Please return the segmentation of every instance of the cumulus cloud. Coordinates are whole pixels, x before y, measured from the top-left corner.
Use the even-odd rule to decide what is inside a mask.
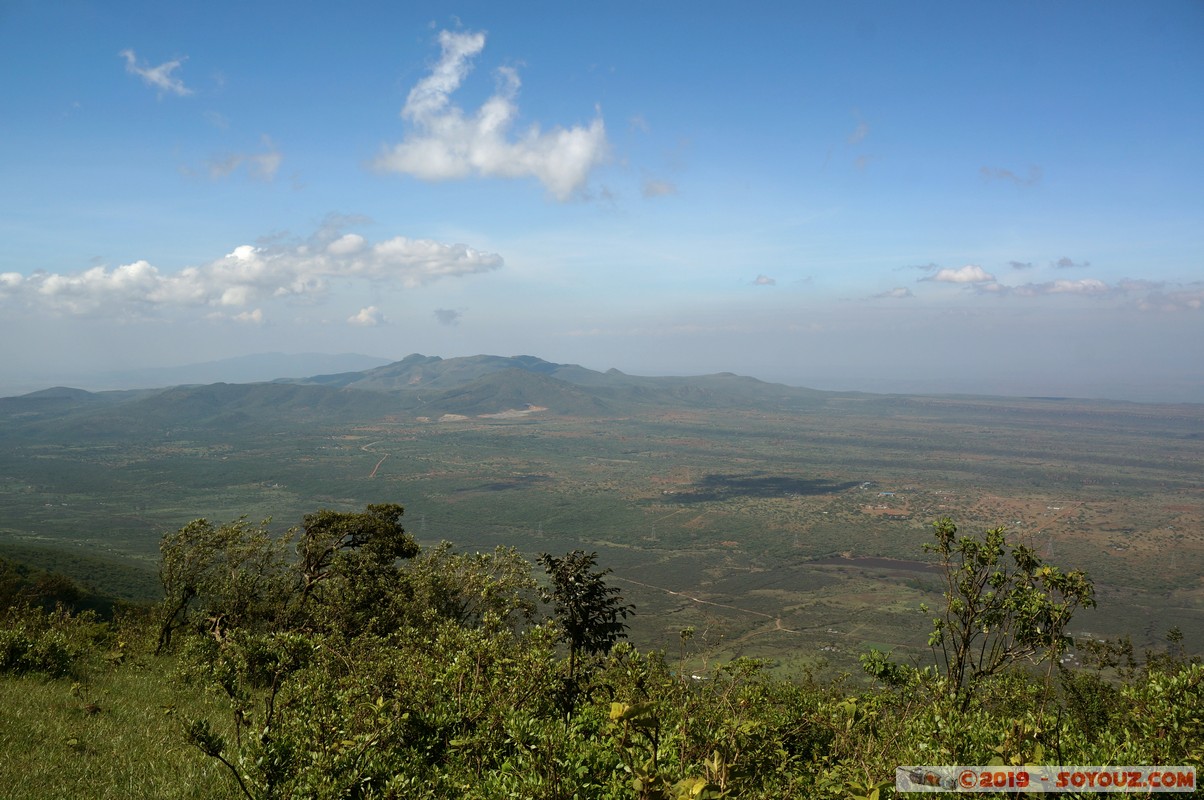
[[[207,170],[211,178],[220,179],[228,176],[243,166],[250,178],[266,181],[273,180],[283,160],[283,156],[279,152],[270,138],[265,135],[261,140],[266,151],[259,153],[240,153],[230,154],[210,160],[207,165]]]
[[[357,234],[346,234],[337,237],[325,245],[326,251],[330,254],[337,257],[350,256],[363,250],[366,245],[366,240],[361,236]]]
[[[1034,283],[1027,284],[1013,288],[1012,291],[1018,294],[1027,296],[1060,294],[1101,295],[1109,293],[1111,289],[1105,282],[1092,278],[1077,280],[1057,280],[1038,284]]]
[[[767,276],[763,274],[758,274],[758,275],[753,282],[754,285],[765,286],[771,286],[776,285],[776,279]]]
[[[1060,279],[1011,285],[998,281],[994,276],[974,264],[956,269],[940,269],[919,281],[924,282],[944,282],[968,284],[976,294],[1009,298],[1077,297],[1119,306],[1123,305],[1143,311],[1174,313],[1204,310],[1204,281],[1183,285],[1145,279],[1124,278],[1112,283],[1096,278]],[[897,288],[871,296],[875,298],[902,298],[911,295],[906,289]],[[1010,262],[1013,267],[1021,270],[1028,269],[1033,265],[1022,262]]]
[[[1027,187],[1033,186],[1039,183],[1043,176],[1042,168],[1034,165],[1029,167],[1026,177],[1022,176],[1008,169],[984,166],[980,168],[980,173],[984,180],[1003,180],[1008,181],[1018,186]]]
[[[126,72],[140,77],[146,85],[157,89],[160,97],[168,93],[180,96],[186,96],[192,94],[192,90],[185,86],[182,80],[172,74],[183,64],[184,58],[169,61],[153,67],[139,64],[135,52],[131,49],[125,49],[118,54],[126,60]]]
[[[0,274],[0,301],[23,303],[29,307],[77,315],[149,313],[160,307],[189,307],[221,309],[246,309],[263,299],[313,296],[325,293],[331,280],[367,282],[413,288],[444,278],[464,276],[499,269],[504,263],[499,255],[475,250],[464,245],[397,237],[372,244],[357,234],[334,235],[324,230],[321,235],[304,244],[263,246],[241,245],[216,261],[167,273],[142,260],[112,268],[101,265],[81,272],[62,274],[39,271],[26,276],[19,273]]]
[[[940,269],[933,274],[920,280],[927,281],[957,283],[982,283],[995,281],[994,275],[985,271],[982,267],[975,265],[967,265],[956,269],[950,268]]]
[[[369,306],[363,308],[356,314],[348,318],[347,322],[352,325],[363,327],[374,327],[383,324],[384,320],[384,316],[378,308],[374,306]]]
[[[262,309],[257,308],[250,311],[242,312],[233,316],[234,321],[255,324],[262,324],[264,320]]]
[[[1009,266],[1014,269],[1019,270],[1023,270],[1030,269],[1035,265],[1031,262],[1021,262],[1013,260],[1008,262]]]
[[[411,126],[404,140],[382,151],[374,163],[377,170],[406,174],[429,181],[457,179],[471,176],[512,178],[535,177],[557,200],[566,201],[583,190],[593,169],[604,161],[609,149],[604,123],[599,114],[587,126],[557,127],[543,132],[537,124],[512,134],[512,127],[519,114],[516,98],[521,84],[516,70],[507,66],[497,69],[498,89],[473,114],[467,114],[450,100],[471,70],[471,61],[485,46],[485,33],[441,31],[439,38],[442,54],[428,76],[419,81],[410,92],[400,116]]]
[[[1052,266],[1059,268],[1070,268],[1087,267],[1091,265],[1089,261],[1076,262],[1068,257],[1063,257],[1052,263]]]
[[[911,290],[905,287],[896,287],[887,291],[873,295],[874,298],[887,299],[898,299],[909,298],[913,296]]]
[[[1102,296],[1128,294],[1126,290],[1118,286],[1114,287],[1098,279],[1089,278],[1077,280],[1058,280],[1039,283],[1029,283],[1012,286],[994,282],[979,285],[975,287],[979,292],[1000,295],[1010,295],[1024,297],[1034,297],[1056,295]],[[1138,288],[1138,292],[1144,291]]]
[[[437,321],[443,325],[453,326],[458,325],[462,314],[459,310],[439,308],[434,310],[434,315]]]
[[[9,272],[4,273],[0,273],[0,295],[18,290],[26,278],[21,273]]]

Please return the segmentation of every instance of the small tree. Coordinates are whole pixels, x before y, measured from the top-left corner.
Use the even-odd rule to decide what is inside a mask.
[[[569,662],[569,679],[575,676],[579,653],[591,655],[608,651],[620,638],[625,638],[627,625],[621,621],[634,612],[633,607],[623,604],[618,588],[605,585],[605,578],[612,570],[597,571],[596,566],[597,554],[576,550],[559,559],[543,553],[538,560],[552,580],[552,588],[541,591],[544,601],[555,604],[554,613],[563,630],[570,649]]]
[[[399,504],[369,504],[364,512],[340,512],[324,509],[304,516],[298,551],[303,596],[310,594],[316,586],[336,573],[340,558],[345,559],[354,553],[358,558],[375,564],[392,565],[397,559],[414,557],[420,549],[399,523],[404,510]]]
[[[267,529],[267,521],[255,526],[243,518],[218,526],[204,519],[198,519],[163,537],[161,544],[160,578],[165,596],[161,608],[157,654],[170,644],[172,633],[186,624],[189,609],[194,605],[202,607],[211,634],[219,640],[228,628],[278,613],[289,592],[285,551],[287,539],[273,536]]]
[[[1064,571],[1043,563],[1032,548],[1007,543],[1004,527],[989,529],[981,538],[957,537],[957,526],[947,516],[933,522],[936,542],[924,547],[940,556],[945,583],[943,616],[934,619],[934,628],[929,641],[953,694],[961,696],[962,708],[967,708],[975,685],[1022,660],[1035,664],[1059,658],[1071,641],[1066,631],[1075,610],[1095,605],[1093,584],[1083,571]]]
[[[404,590],[393,597],[396,623],[414,626],[427,625],[440,621],[449,621],[466,628],[519,631],[535,614],[537,585],[532,573],[532,564],[512,548],[500,546],[491,553],[456,553],[448,541],[426,550],[408,564],[404,577]]]
[[[399,504],[369,504],[363,512],[339,512],[323,509],[304,517],[297,548],[299,585],[298,612],[302,621],[313,621],[313,610],[306,608],[311,600],[320,602],[317,616],[323,624],[330,625],[348,635],[364,632],[399,587],[401,571],[397,561],[412,558],[419,553],[418,545],[399,523],[404,510]]]

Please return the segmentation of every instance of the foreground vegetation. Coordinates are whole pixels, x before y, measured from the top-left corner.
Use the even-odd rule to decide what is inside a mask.
[[[1067,629],[1074,612],[1096,602],[1088,576],[1045,563],[1033,550],[1010,543],[1001,528],[967,538],[946,518],[935,523],[933,545],[945,582],[943,605],[930,611],[932,660],[908,663],[876,650],[863,655],[864,677],[784,680],[757,659],[736,659],[698,676],[690,673],[696,631],[681,629],[677,652],[642,652],[621,640],[630,608],[587,552],[539,558],[545,576],[515,550],[460,554],[447,545],[422,550],[402,527],[400,505],[373,505],[358,513],[316,511],[284,537],[244,519],[221,525],[199,520],[162,539],[163,598],[156,606],[119,612],[111,619],[51,606],[53,582],[40,573],[12,589],[0,636],[0,780],[6,797],[319,798],[683,798],[890,798],[897,766],[907,764],[1103,764],[1196,765],[1204,764],[1204,665],[1183,656],[1181,637],[1172,630],[1165,650],[1137,657],[1124,641],[1071,642]],[[1063,663],[1073,643],[1082,665]]]

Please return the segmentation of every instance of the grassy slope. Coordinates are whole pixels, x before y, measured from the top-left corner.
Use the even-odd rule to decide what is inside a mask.
[[[9,800],[52,798],[146,798],[204,800],[234,797],[238,791],[231,777],[212,759],[207,759],[184,740],[181,721],[191,713],[205,712],[210,719],[222,718],[200,692],[186,693],[172,686],[167,673],[172,662],[145,660],[100,673],[73,695],[71,681],[47,679],[39,676],[0,676],[0,794]],[[100,709],[91,714],[85,707],[94,703]]]

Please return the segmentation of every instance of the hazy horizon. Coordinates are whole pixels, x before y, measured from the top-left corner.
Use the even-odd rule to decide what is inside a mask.
[[[413,353],[392,357],[372,356],[354,353],[274,353],[251,354],[204,362],[144,367],[122,371],[104,371],[35,375],[22,380],[0,379],[0,397],[16,396],[58,387],[98,391],[163,388],[178,384],[246,383],[280,379],[295,379],[330,373],[363,371],[399,361]],[[1013,397],[1067,397],[1079,399],[1147,403],[1198,403],[1185,388],[1180,398],[1164,399],[1165,389],[1159,389],[1159,396],[1147,396],[1136,390],[1126,395],[1109,392],[1106,386],[1094,393],[1086,390],[1078,394],[1061,394],[1045,391],[1023,392],[1011,383],[999,382],[997,391],[986,389],[981,381],[960,383],[956,380],[947,381],[939,391],[917,379],[882,379],[876,383],[873,377],[851,378],[845,381],[833,377],[802,381],[774,378],[770,373],[755,374],[737,369],[712,370],[708,372],[628,370],[617,366],[566,361],[599,372],[615,369],[630,375],[649,377],[685,377],[726,372],[791,386],[830,391],[847,391],[877,394],[952,394]],[[539,356],[533,353],[486,353],[444,356],[432,352],[418,355],[457,358],[477,355],[500,356]]]
[[[1186,0],[1149,4],[766,3],[744,8],[679,3],[544,7],[526,12],[492,3],[352,3],[335,12],[276,2],[224,8],[83,0],[68,5],[15,2],[0,15],[0,63],[14,79],[0,85],[7,118],[1,123],[0,394],[87,376],[199,364],[257,353],[364,353],[394,361],[415,352],[444,357],[529,354],[552,361],[650,376],[730,372],[816,389],[1204,402],[1204,152],[1197,139],[1204,120],[1204,5]]]

